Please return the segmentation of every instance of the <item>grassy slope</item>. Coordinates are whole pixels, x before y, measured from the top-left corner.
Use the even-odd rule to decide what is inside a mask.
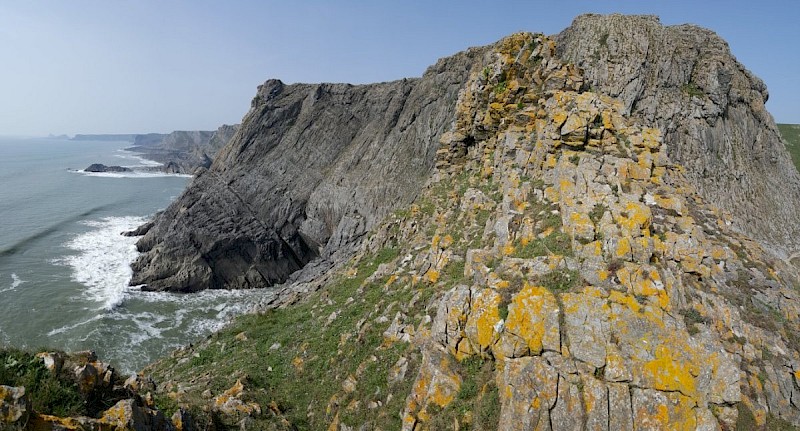
[[[787,150],[788,150],[796,167],[800,170],[800,125],[794,124],[778,124],[778,127],[786,143]]]
[[[208,403],[201,393],[208,387],[215,396],[230,387],[240,378],[246,389],[245,400],[259,403],[263,410],[278,411],[278,415],[264,414],[256,418],[258,429],[284,429],[280,424],[284,418],[298,429],[321,430],[337,420],[347,424],[371,423],[385,430],[401,429],[401,413],[422,359],[414,344],[384,339],[383,335],[397,311],[412,317],[416,327],[431,311],[427,310],[432,298],[464,281],[464,261],[456,260],[448,264],[438,277],[436,285],[403,277],[370,277],[381,264],[397,262],[413,250],[408,244],[391,244],[378,251],[355,258],[349,268],[323,290],[290,307],[242,317],[201,344],[179,352],[154,364],[148,370],[160,383],[175,382],[157,393],[156,404],[169,414],[180,405],[188,406],[196,413],[200,422],[218,422],[196,408]],[[486,429],[496,428],[499,403],[492,373],[493,363],[479,360],[457,365],[465,382],[456,402],[439,414],[437,420],[448,424],[468,410],[475,412],[475,422]],[[433,186],[410,210],[400,210],[384,228],[396,234],[401,228],[415,222],[422,228],[419,234],[428,244],[436,232],[430,224],[436,210],[457,204],[450,194],[454,191],[462,196],[469,182],[479,181],[462,177]],[[459,228],[460,237],[454,239],[462,254],[478,240],[489,215],[487,211]],[[408,368],[403,379],[391,379],[392,370],[400,357],[408,359]],[[357,381],[351,394],[342,388],[349,375]],[[486,187],[486,192],[495,195],[496,187]],[[336,311],[336,318],[328,319]]]

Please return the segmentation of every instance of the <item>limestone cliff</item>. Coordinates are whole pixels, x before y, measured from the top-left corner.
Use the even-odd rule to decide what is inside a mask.
[[[181,198],[155,220],[154,227],[137,245],[143,253],[134,265],[133,284],[145,284],[151,290],[193,291],[209,288],[239,288],[262,287],[280,283],[313,260],[316,264],[293,278],[310,279],[349,255],[370,228],[395,208],[411,201],[433,170],[437,140],[454,120],[454,103],[469,71],[481,66],[484,50],[474,49],[439,62],[420,79],[356,86],[341,84],[287,85],[271,80],[260,87],[240,130],[207,171],[201,172]],[[637,118],[643,125],[661,129],[667,154],[687,169],[686,176],[704,198],[731,215],[733,227],[759,241],[778,258],[791,259],[798,246],[800,179],[783,147],[775,125],[763,106],[768,96],[764,85],[733,58],[724,42],[712,32],[691,25],[663,27],[657,18],[585,15],[555,38],[557,58],[582,68],[588,87],[621,100],[623,113]]]
[[[189,291],[210,288],[241,288],[262,287],[285,281],[293,273],[319,256],[327,262],[358,245],[364,234],[394,208],[411,202],[431,173],[440,135],[452,124],[457,96],[472,69],[478,64],[484,50],[474,49],[440,61],[428,70],[422,78],[361,86],[343,84],[287,85],[273,79],[260,86],[252,106],[230,143],[218,153],[211,168],[198,174],[185,193],[155,220],[154,227],[137,243],[142,255],[134,264],[133,284],[145,284],[147,289]]]
[[[704,198],[731,214],[734,228],[758,240],[781,258],[790,259],[800,248],[800,177],[783,145],[779,131],[764,105],[768,98],[767,87],[733,57],[726,42],[711,31],[691,25],[663,26],[654,16],[583,15],[556,37],[557,49],[561,58],[584,69],[588,84],[594,89],[620,99],[624,112],[640,119],[643,123],[662,130],[666,151],[673,160],[687,169],[686,175]]]
[[[800,299],[791,270],[734,227],[730,218],[697,193],[689,171],[671,158],[665,132],[630,114],[626,101],[593,89],[585,72],[560,58],[556,39],[522,32],[502,40],[482,54],[459,95],[453,114],[455,120],[441,138],[431,179],[412,205],[398,209],[377,226],[348,265],[315,281],[288,286],[282,296],[259,314],[244,317],[200,344],[176,352],[148,369],[160,383],[157,392],[177,405],[198,410],[200,423],[259,429],[547,430],[788,429],[800,425]],[[263,409],[219,414],[230,390]]]

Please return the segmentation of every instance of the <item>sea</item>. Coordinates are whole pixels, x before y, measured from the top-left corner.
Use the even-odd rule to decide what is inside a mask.
[[[0,345],[29,349],[94,350],[104,362],[108,362],[121,372],[133,372],[180,346],[196,342],[224,325],[233,317],[249,310],[255,302],[270,293],[263,291],[207,291],[196,294],[180,294],[143,292],[139,286],[128,286],[132,275],[130,264],[137,258],[136,238],[121,235],[143,224],[180,195],[190,180],[189,176],[151,172],[87,173],[82,170],[93,163],[131,167],[135,169],[158,165],[124,149],[126,142],[71,141],[66,139],[0,138]]]

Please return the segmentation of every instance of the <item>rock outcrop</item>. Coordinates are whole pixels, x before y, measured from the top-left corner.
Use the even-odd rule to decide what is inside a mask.
[[[156,388],[152,381],[140,375],[134,375],[124,382],[111,366],[99,361],[93,351],[68,354],[61,352],[41,352],[29,361],[25,354],[18,353],[19,358],[8,356],[9,360],[0,366],[13,369],[28,368],[37,378],[24,378],[32,388],[21,386],[13,387],[0,385],[0,430],[19,430],[88,431],[92,430],[143,431],[189,431],[194,429],[191,417],[184,411],[178,410],[172,419],[168,419],[154,404],[152,393]],[[85,414],[57,416],[51,409],[79,409]],[[72,391],[76,391],[79,398],[74,400]],[[45,409],[37,412],[33,407]]]
[[[239,395],[282,406],[277,416],[255,418],[262,428],[284,421],[314,429],[497,430],[664,430],[790,429],[800,426],[800,299],[792,269],[735,227],[730,217],[703,198],[687,170],[671,158],[665,132],[630,114],[624,100],[594,90],[583,70],[560,59],[557,41],[539,34],[521,33],[505,38],[489,49],[460,92],[453,125],[441,136],[432,177],[413,204],[397,211],[374,229],[354,258],[301,299],[284,297],[259,315],[248,316],[200,344],[181,350],[149,369],[166,382],[160,391],[180,386],[179,404],[203,399],[202,387],[239,387],[242,376],[266,376]],[[202,356],[223,369],[217,376],[205,365],[186,366]],[[248,359],[229,369],[224,349]]]
[[[395,208],[411,202],[431,173],[440,135],[453,123],[457,95],[485,50],[474,49],[443,60],[429,69],[421,79],[409,79],[386,83],[354,86],[345,84],[287,85],[273,79],[260,86],[251,108],[231,141],[218,153],[211,168],[200,172],[181,197],[155,219],[155,224],[137,244],[142,254],[133,265],[134,275],[131,283],[153,290],[193,291],[210,288],[241,288],[264,287],[285,281],[291,274],[320,256],[330,263],[355,248],[368,230]]]
[[[693,25],[663,26],[655,16],[583,15],[555,38],[559,57],[584,69],[587,82],[593,89],[619,99],[623,104],[623,112],[638,117],[644,124],[662,129],[664,146],[671,159],[685,167],[687,177],[703,197],[731,215],[734,227],[759,241],[779,258],[790,259],[800,250],[800,177],[783,145],[779,131],[764,105],[768,98],[767,87],[734,58],[727,43],[713,32]]]
[[[130,168],[119,166],[114,165],[110,166],[96,163],[91,165],[84,169],[85,172],[99,173],[110,172],[116,173],[123,172],[133,172]]]

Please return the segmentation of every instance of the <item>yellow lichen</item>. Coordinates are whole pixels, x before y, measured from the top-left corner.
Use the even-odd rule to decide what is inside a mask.
[[[548,309],[558,309],[553,294],[543,287],[539,286],[530,286],[526,284],[523,289],[513,298],[509,308],[509,312],[505,327],[509,332],[518,336],[526,343],[532,354],[539,354],[542,349],[542,341],[545,331],[545,319],[544,312]]]
[[[677,355],[673,353],[667,345],[663,344],[657,346],[654,359],[645,363],[643,367],[644,376],[652,383],[654,389],[665,391],[677,391],[691,398],[696,398],[696,383],[695,378],[690,372],[691,365],[679,359]]]

